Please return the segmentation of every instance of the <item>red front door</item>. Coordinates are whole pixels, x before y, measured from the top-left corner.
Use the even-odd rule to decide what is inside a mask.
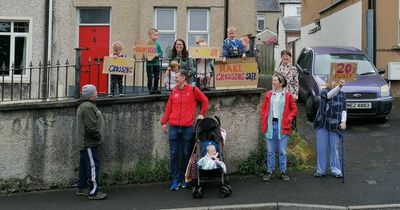
[[[99,93],[107,93],[107,85],[108,75],[102,73],[103,63],[104,57],[109,55],[109,43],[110,39],[109,34],[109,26],[79,26],[79,48],[86,48],[89,50],[81,50],[81,65],[82,63],[80,78],[80,91],[82,86],[88,84],[92,84],[96,86]]]

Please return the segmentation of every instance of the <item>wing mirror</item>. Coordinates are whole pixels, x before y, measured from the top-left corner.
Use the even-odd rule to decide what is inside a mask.
[[[378,69],[378,73],[380,74],[384,74],[386,71],[383,69]]]

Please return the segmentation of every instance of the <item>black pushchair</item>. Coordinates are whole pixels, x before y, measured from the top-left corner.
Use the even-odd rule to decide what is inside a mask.
[[[221,125],[219,118],[215,116],[215,118],[206,118],[197,122],[195,129],[196,133],[195,134],[197,144],[196,148],[197,158],[199,160],[206,154],[205,151],[207,144],[214,144],[220,161],[224,161],[223,149],[224,145],[223,138],[222,138],[220,125]],[[223,197],[227,197],[231,195],[232,191],[231,187],[228,183],[228,177],[221,167],[215,169],[209,170],[204,170],[197,166],[197,172],[198,176],[197,180],[197,184],[192,190],[192,194],[193,198],[200,198],[204,197],[204,182],[219,182],[219,194]]]

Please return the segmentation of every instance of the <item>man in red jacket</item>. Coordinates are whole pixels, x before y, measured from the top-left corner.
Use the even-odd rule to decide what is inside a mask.
[[[170,190],[178,190],[180,186],[185,189],[187,185],[184,177],[186,166],[187,166],[190,154],[190,149],[196,108],[197,106],[197,102],[201,102],[201,108],[197,119],[203,119],[208,107],[208,99],[198,88],[187,84],[186,80],[188,77],[188,72],[184,70],[180,70],[176,73],[175,80],[177,84],[170,94],[162,120],[161,118],[162,130],[164,133],[168,133],[168,128],[167,123],[169,123],[169,134],[170,156],[170,162],[172,182]],[[180,159],[182,163],[178,163]],[[178,156],[182,154],[181,158]]]

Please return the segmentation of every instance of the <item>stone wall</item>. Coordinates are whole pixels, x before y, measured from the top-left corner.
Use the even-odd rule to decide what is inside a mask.
[[[25,180],[25,183],[30,184],[29,189],[46,189],[52,186],[69,185],[76,179],[79,156],[77,144],[72,137],[72,132],[78,101],[71,100],[63,102],[49,102],[10,104],[0,104],[0,182],[14,179]],[[142,158],[151,155],[161,158],[168,158],[168,142],[167,135],[163,134],[161,130],[160,120],[164,112],[167,95],[147,96],[128,97],[108,99],[99,99],[97,103],[99,108],[103,113],[106,121],[106,132],[104,141],[101,147],[101,160],[102,166],[101,171],[110,173],[122,164],[123,169],[129,169]],[[237,90],[211,92],[207,94],[210,101],[209,109],[207,116],[219,116],[223,127],[227,132],[227,138],[224,151],[226,164],[230,172],[237,172],[240,161],[246,158],[251,150],[255,148],[259,132],[259,117],[262,88],[254,90]]]

